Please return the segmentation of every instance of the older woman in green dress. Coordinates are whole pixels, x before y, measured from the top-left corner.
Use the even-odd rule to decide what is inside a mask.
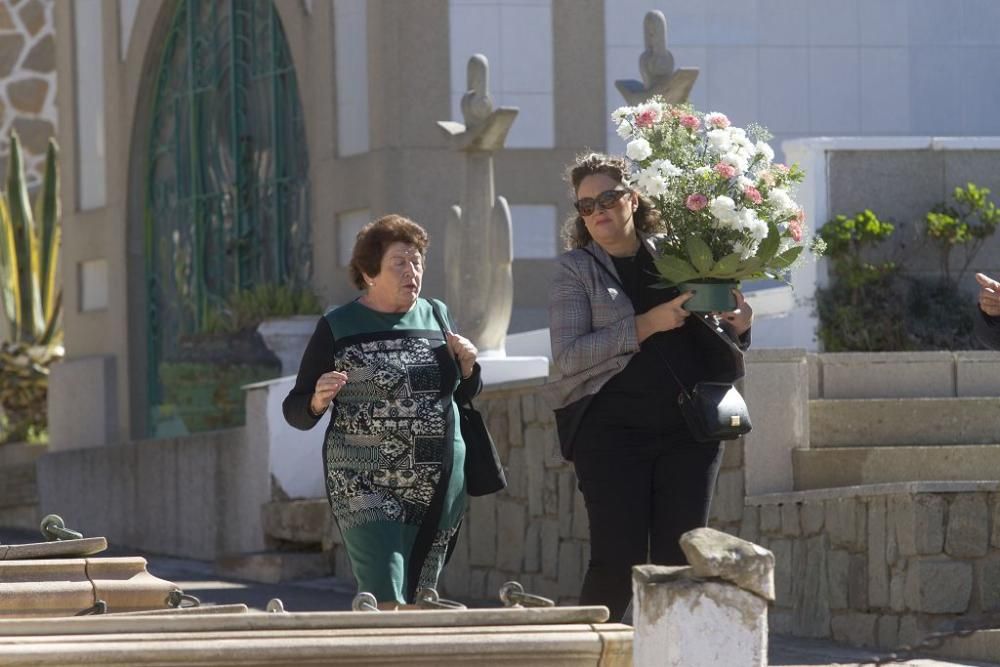
[[[294,386],[282,405],[287,423],[302,430],[312,429],[327,412],[331,412],[324,440],[323,458],[328,498],[342,534],[360,591],[372,592],[384,608],[415,602],[418,588],[435,588],[465,511],[464,444],[458,424],[456,401],[474,397],[481,388],[476,347],[436,320],[431,303],[419,297],[429,237],[419,225],[399,215],[389,215],[367,225],[358,234],[350,266],[352,279],[363,295],[327,313],[321,318],[305,351]]]

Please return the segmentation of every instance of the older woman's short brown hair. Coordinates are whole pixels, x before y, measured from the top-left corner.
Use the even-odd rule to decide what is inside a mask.
[[[360,291],[365,289],[364,273],[373,278],[379,274],[383,257],[389,246],[397,242],[413,245],[424,257],[429,244],[428,234],[420,225],[401,215],[389,214],[365,225],[357,235],[349,267],[351,280]]]
[[[587,176],[603,174],[631,189],[629,182],[630,173],[628,164],[624,158],[593,152],[580,154],[567,170],[566,179],[571,185],[574,198],[582,182]],[[638,205],[633,218],[636,230],[648,234],[664,231],[665,227],[651,200],[640,194],[638,198]],[[566,250],[582,248],[592,240],[581,216],[575,213],[564,224],[561,233]]]

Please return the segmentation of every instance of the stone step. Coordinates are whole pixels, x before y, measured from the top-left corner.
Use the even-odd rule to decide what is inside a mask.
[[[276,584],[289,581],[320,578],[334,575],[334,559],[330,552],[290,552],[270,551],[226,556],[216,559],[215,568],[218,576],[256,582]]]
[[[979,481],[1000,480],[1000,445],[939,445],[935,446],[842,447],[830,447],[818,449],[797,449],[792,451],[795,490],[805,490],[913,481]]]
[[[985,444],[996,443],[1000,434],[1000,397],[945,398],[833,399],[810,399],[810,448],[832,447]]]

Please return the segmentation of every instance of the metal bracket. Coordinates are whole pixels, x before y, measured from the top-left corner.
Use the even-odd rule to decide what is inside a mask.
[[[40,530],[43,537],[48,541],[58,541],[79,539],[83,539],[83,534],[77,531],[66,528],[64,521],[59,515],[53,514],[49,514],[42,519],[40,526]]]
[[[417,606],[422,608],[443,609],[467,609],[466,605],[455,601],[440,598],[436,589],[429,587],[420,587],[416,593],[416,602]]]

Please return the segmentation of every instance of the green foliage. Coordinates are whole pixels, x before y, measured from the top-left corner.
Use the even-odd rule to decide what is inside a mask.
[[[303,314],[318,314],[321,309],[318,299],[310,290],[283,285],[263,284],[250,289],[232,293],[222,308],[206,316],[202,329],[205,334],[230,334],[255,327],[266,319],[286,317]]]
[[[970,183],[964,188],[955,188],[955,207],[939,205],[926,215],[925,239],[942,251],[942,275],[937,279],[929,280],[907,275],[897,263],[890,261],[875,263],[865,260],[874,251],[893,239],[896,229],[892,223],[881,220],[869,209],[850,218],[839,214],[819,231],[827,245],[831,282],[828,287],[816,290],[816,307],[819,320],[817,335],[826,351],[878,351],[968,349],[980,347],[974,336],[971,309],[964,306],[974,299],[959,289],[958,280],[986,239],[995,232],[1000,217],[992,203],[986,199],[989,191]],[[968,254],[961,271],[954,277],[950,276],[948,258],[951,248],[965,247]]]
[[[925,231],[927,239],[938,249],[941,268],[945,280],[953,284],[957,284],[987,239],[994,234],[1000,221],[1000,213],[993,202],[988,199],[991,190],[968,183],[965,188],[956,187],[953,193],[954,205],[943,203],[936,205],[925,217],[926,224]],[[952,250],[961,247],[964,252],[964,260],[957,274],[952,276],[951,258]]]
[[[11,340],[0,343],[0,403],[5,416],[0,428],[0,442],[30,440],[46,432],[47,414],[46,406],[49,366],[63,357],[62,338],[62,301],[57,272],[61,230],[59,195],[58,151],[54,140],[49,140],[42,183],[33,210],[30,205],[19,137],[12,132],[6,190],[0,198],[0,312],[6,321]]]
[[[11,342],[33,345],[46,345],[60,342],[62,305],[57,273],[61,228],[59,199],[58,150],[54,141],[50,139],[46,156],[44,177],[34,210],[30,207],[20,142],[17,134],[12,132],[6,191],[0,201],[0,303],[11,334]]]

